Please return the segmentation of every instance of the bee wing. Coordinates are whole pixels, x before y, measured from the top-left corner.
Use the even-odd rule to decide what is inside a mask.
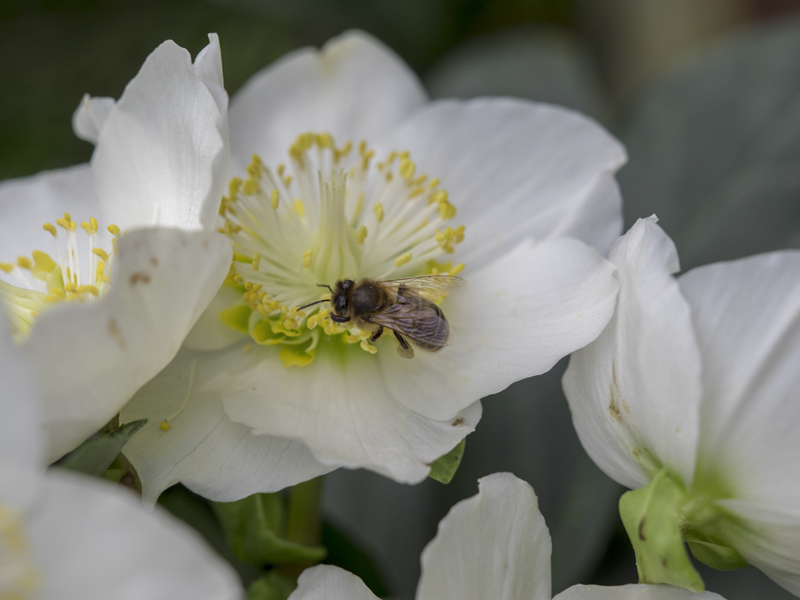
[[[443,314],[435,305],[417,297],[416,299],[401,300],[382,313],[370,316],[370,321],[397,332],[409,339],[424,350],[434,351],[446,346],[449,334],[449,326]]]
[[[467,282],[463,279],[459,277],[446,275],[425,275],[421,276],[382,281],[381,283],[396,293],[402,288],[413,291],[434,302],[447,297],[447,290],[454,288],[462,288],[466,286]]]

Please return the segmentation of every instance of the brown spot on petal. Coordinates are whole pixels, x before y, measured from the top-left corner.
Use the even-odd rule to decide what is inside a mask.
[[[116,340],[121,349],[125,349],[126,345],[125,341],[114,318],[111,318],[108,323],[108,329],[110,333]]]
[[[637,531],[639,539],[643,541],[647,541],[646,540],[643,530],[645,522],[645,518],[643,517],[639,522]]]
[[[452,426],[456,427],[461,425],[464,423],[464,419],[460,417],[459,416],[452,424]]]
[[[150,261],[153,266],[156,267],[159,265],[159,262],[157,258],[155,257],[151,257]]]
[[[150,276],[143,272],[136,272],[131,275],[130,280],[130,285],[133,286],[137,284],[137,283],[148,284],[151,280]]]

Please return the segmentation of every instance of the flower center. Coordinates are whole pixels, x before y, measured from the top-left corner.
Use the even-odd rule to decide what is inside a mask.
[[[18,512],[0,503],[0,598],[11,600],[25,600],[33,597],[39,582],[39,573],[32,563],[32,551]]]
[[[246,332],[259,344],[285,344],[296,348],[281,348],[284,364],[309,364],[320,337],[316,325],[329,336],[337,336],[374,354],[378,349],[369,342],[370,333],[329,321],[330,309],[316,306],[307,313],[297,308],[327,297],[317,284],[334,285],[338,280],[368,277],[383,280],[440,272],[456,275],[463,267],[437,263],[435,258],[451,253],[464,236],[464,226],[454,228],[446,225],[456,214],[445,190],[439,188],[439,180],[420,175],[408,152],[391,152],[380,162],[364,141],[355,150],[351,142],[337,148],[331,134],[304,133],[289,147],[289,168],[281,164],[274,171],[255,155],[244,180],[235,177],[230,183],[228,196],[222,199],[220,213],[226,220],[221,231],[231,239],[235,253],[229,284],[241,286],[246,307],[235,306],[219,314],[225,324]]]
[[[64,213],[64,217],[56,220],[56,225],[47,222],[42,228],[55,238],[56,259],[44,252],[35,249],[30,257],[19,256],[16,263],[0,263],[0,270],[14,278],[20,285],[13,285],[0,279],[0,299],[10,322],[15,340],[20,341],[28,335],[35,319],[42,311],[57,303],[71,301],[90,302],[106,292],[110,281],[109,275],[113,259],[117,252],[117,240],[121,234],[119,227],[110,224],[108,230],[113,236],[113,250],[111,254],[97,246],[98,221],[94,218],[80,225],[88,237],[87,254],[81,257],[78,241],[77,223],[73,221],[69,213]],[[83,264],[84,273],[80,272]],[[63,230],[59,236],[59,229]]]

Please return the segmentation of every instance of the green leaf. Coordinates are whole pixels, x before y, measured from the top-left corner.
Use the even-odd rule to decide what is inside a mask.
[[[464,437],[458,445],[449,452],[435,461],[431,466],[429,477],[444,484],[450,483],[459,467],[463,456],[466,442]]]
[[[357,546],[345,535],[325,521],[322,526],[322,543],[328,549],[328,554],[323,563],[337,566],[359,577],[374,595],[382,598],[390,595],[377,568],[367,553]]]
[[[663,468],[647,486],[624,494],[620,499],[619,505],[621,518],[635,551],[637,566],[641,583],[671,585],[688,589],[695,592],[702,592],[704,587],[703,581],[693,566],[684,545],[680,528],[681,509],[686,499],[686,493],[682,486],[667,474]]]
[[[101,477],[112,464],[124,445],[129,441],[134,434],[146,424],[147,420],[143,419],[124,424],[115,431],[96,434],[90,438],[75,450],[57,462],[54,466]]]
[[[248,588],[247,593],[246,600],[286,600],[296,587],[295,582],[276,571],[272,570],[255,580]]]
[[[326,548],[319,546],[307,546],[282,539],[284,517],[283,500],[280,494],[255,494],[239,501],[227,503],[216,502],[212,504],[230,544],[238,558],[249,563],[264,565],[284,564],[305,561],[319,562],[326,556]]]

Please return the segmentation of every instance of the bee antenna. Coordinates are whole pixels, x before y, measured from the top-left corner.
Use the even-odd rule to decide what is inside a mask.
[[[327,288],[333,295],[333,291],[330,286],[331,285],[323,284],[317,284],[316,283],[317,287],[322,287]]]
[[[302,310],[309,307],[320,303],[327,302],[330,300],[328,299],[321,299],[323,300],[316,301],[306,305],[298,308],[298,310]]]

